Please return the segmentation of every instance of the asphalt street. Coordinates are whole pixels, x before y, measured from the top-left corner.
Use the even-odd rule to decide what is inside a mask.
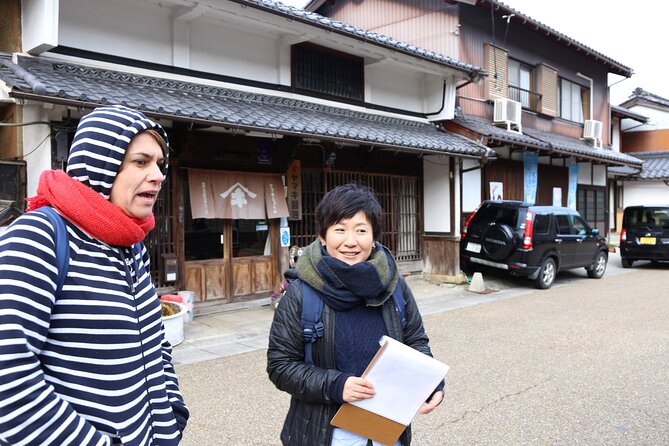
[[[545,291],[533,290],[524,282],[505,282],[504,298],[491,300],[484,305],[465,306],[426,314],[424,318],[434,355],[451,367],[446,380],[446,395],[443,403],[434,413],[414,419],[414,445],[652,445],[669,445],[669,294],[667,290],[668,264],[642,264],[630,270],[619,270],[619,260],[612,260],[608,273],[600,280],[587,279],[580,271],[560,275],[555,287]],[[288,395],[277,390],[269,381],[265,372],[266,350],[262,349],[177,366],[181,389],[193,414],[181,445],[278,445],[280,429],[289,403]],[[490,283],[507,281],[504,277],[489,274]]]

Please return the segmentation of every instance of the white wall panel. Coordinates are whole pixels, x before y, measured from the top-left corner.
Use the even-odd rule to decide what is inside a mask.
[[[655,182],[647,181],[626,181],[624,184],[624,192],[623,199],[625,207],[629,206],[649,204],[664,204],[669,203],[669,187],[660,181]]]
[[[424,199],[425,197],[424,214],[425,219],[424,230],[427,233],[448,233],[451,229],[449,164],[449,158],[436,155],[438,156],[423,156],[424,185]]]
[[[376,104],[382,104],[387,106],[410,110],[419,112],[423,112],[423,73],[417,73],[403,72],[388,65],[383,63],[379,63],[366,66],[365,73],[366,82],[369,87],[367,101]]]
[[[218,26],[212,23],[205,22],[191,27],[190,40],[191,44],[190,55],[192,69],[265,82],[277,83],[279,79],[279,53],[277,49],[277,40],[231,28]]]
[[[592,166],[593,177],[592,180],[592,185],[599,186],[606,186],[607,170],[607,166],[597,164]]]
[[[481,168],[462,173],[462,213],[473,212],[478,207],[481,202],[482,191],[481,190]],[[474,160],[464,159],[462,168],[465,170],[479,166],[478,162]]]
[[[21,4],[22,22],[22,43],[23,51],[35,55],[51,49],[59,44],[58,38],[59,28],[58,18],[59,4],[59,0],[23,0]]]
[[[61,45],[107,54],[169,65],[172,63],[172,20],[169,8],[163,8],[156,4],[126,0],[118,0],[89,2],[85,0],[60,0],[60,20],[59,43]]]
[[[579,162],[578,180],[578,184],[591,185],[592,183],[592,178],[591,163],[587,162]]]
[[[50,134],[51,128],[47,125],[32,125],[22,127],[22,150],[24,158],[27,164],[27,196],[35,196],[38,183],[42,171],[51,169],[51,141]],[[42,105],[33,103],[28,105],[23,105],[23,121],[28,122],[49,121],[49,117],[47,112]]]

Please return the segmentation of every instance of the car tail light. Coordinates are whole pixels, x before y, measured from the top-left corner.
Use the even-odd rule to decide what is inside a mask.
[[[462,231],[461,236],[463,238],[466,236],[468,227],[472,219],[476,213],[478,209],[478,206],[469,216],[466,220]]]
[[[620,237],[620,241],[622,242],[626,242],[627,236],[627,229],[625,228],[624,227],[621,231]]]
[[[530,251],[533,247],[532,241],[533,231],[533,213],[529,210],[526,215],[525,227],[524,231],[522,248]]]

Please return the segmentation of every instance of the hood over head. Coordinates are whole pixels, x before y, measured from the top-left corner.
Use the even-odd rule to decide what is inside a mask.
[[[80,120],[70,149],[66,171],[69,176],[85,184],[109,200],[113,182],[118,172],[131,139],[138,134],[149,129],[154,129],[162,136],[167,146],[168,140],[166,132],[159,124],[149,119],[141,112],[119,105],[98,107]]]

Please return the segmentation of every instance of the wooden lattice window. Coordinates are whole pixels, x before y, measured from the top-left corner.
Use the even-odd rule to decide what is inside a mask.
[[[315,209],[326,192],[335,186],[353,182],[366,185],[373,189],[384,211],[383,220],[383,233],[380,241],[388,248],[398,261],[420,260],[421,256],[420,241],[419,235],[422,231],[420,219],[420,182],[418,177],[383,175],[385,174],[365,174],[353,172],[333,171],[327,172],[304,169],[302,173],[302,221],[290,221],[291,244],[298,246],[306,246],[317,237],[315,218]]]
[[[358,101],[364,101],[364,66],[362,58],[350,55],[308,43],[294,45],[292,49],[292,84],[297,89],[320,93],[326,96],[348,99]]]

